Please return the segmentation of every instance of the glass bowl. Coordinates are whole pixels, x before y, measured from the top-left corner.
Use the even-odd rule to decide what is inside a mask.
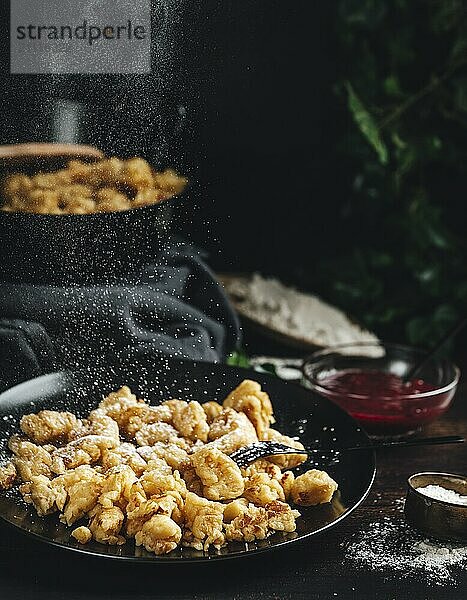
[[[341,345],[318,351],[303,361],[302,369],[305,380],[309,387],[337,404],[359,421],[367,433],[375,437],[396,437],[410,435],[442,415],[451,404],[460,376],[459,368],[446,359],[431,358],[418,373],[412,385],[406,386],[401,382],[396,387],[384,386],[399,381],[394,377],[403,378],[424,355],[423,351],[407,346],[372,342]],[[355,378],[378,378],[378,385],[367,392],[362,392],[355,383]],[[344,377],[340,385],[335,384],[337,377]]]

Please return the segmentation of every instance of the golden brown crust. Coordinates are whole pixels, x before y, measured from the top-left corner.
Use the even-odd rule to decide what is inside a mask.
[[[176,548],[180,542],[182,537],[182,531],[178,524],[167,515],[156,514],[149,519],[135,535],[135,541],[137,546],[143,545],[148,552],[153,552],[157,555],[165,554],[170,552]]]
[[[71,534],[76,540],[82,544],[85,544],[89,542],[92,538],[92,533],[88,527],[84,526],[81,526],[74,529]]]
[[[17,474],[15,466],[12,461],[8,461],[5,465],[0,465],[0,490],[6,490],[10,489],[13,485],[16,479]]]
[[[144,159],[136,157],[125,161],[116,158],[102,159],[92,163],[86,163],[76,160],[71,160],[66,168],[57,171],[37,174],[31,177],[18,173],[7,176],[3,183],[4,204],[0,209],[7,212],[28,212],[42,214],[86,214],[100,212],[124,211],[129,209],[156,204],[182,192],[188,181],[169,169],[156,173]]]
[[[23,433],[33,442],[37,444],[55,443],[58,439],[68,441],[83,428],[82,422],[69,412],[60,412],[47,410],[43,410],[36,414],[29,414],[22,417],[20,423],[20,427]]]
[[[183,544],[199,550],[206,550],[212,545],[219,548],[224,545],[225,539],[223,531],[223,519],[224,505],[217,502],[210,501],[189,491],[186,497],[184,509],[185,521],[185,526],[183,538]]]
[[[277,465],[282,469],[291,469],[296,467],[306,461],[308,455],[300,454],[292,454],[288,455],[283,455],[273,456],[268,459],[271,462]],[[265,433],[263,439],[269,441],[276,441],[303,451],[304,447],[298,440],[282,434],[275,429],[269,428]]]
[[[285,496],[283,488],[278,480],[270,477],[266,472],[254,474],[247,478],[243,495],[248,501],[258,506],[264,506],[276,500],[285,500]]]
[[[275,531],[291,532],[295,530],[296,526],[295,521],[299,515],[298,511],[292,509],[288,504],[278,501],[274,501],[262,507],[258,507],[250,503],[239,510],[239,514],[229,523],[225,527],[226,540],[250,542],[263,539]]]
[[[122,510],[116,506],[112,506],[105,508],[98,504],[89,513],[90,518],[89,525],[89,529],[94,540],[101,543],[111,545],[120,545],[126,542],[125,537],[119,535],[122,528],[125,516]]]
[[[210,426],[209,433],[209,439],[212,440],[209,445],[218,449],[228,455],[242,447],[259,441],[253,425],[244,413],[235,411],[234,409],[228,408],[223,410],[213,421]]]
[[[9,448],[14,454],[12,461],[20,478],[23,482],[30,481],[32,476],[39,475],[52,476],[52,458],[50,453],[45,448],[23,439],[18,436],[12,436],[9,441]]]
[[[208,401],[202,405],[203,410],[205,411],[208,424],[210,425],[215,418],[221,413],[223,409],[222,405],[214,401]]]
[[[237,464],[228,456],[216,448],[205,446],[193,453],[191,460],[196,472],[202,483],[203,487],[203,496],[210,500],[218,501],[232,499],[239,496],[243,493],[245,484],[240,470]]]
[[[244,412],[254,426],[259,439],[263,440],[266,431],[275,420],[273,416],[273,410],[271,402],[267,393],[262,390],[260,384],[254,381],[246,379],[229,394],[223,403],[224,408],[232,408],[239,412]]]
[[[172,399],[156,407],[138,399],[126,385],[110,394],[82,421],[70,412],[45,411],[24,417],[21,424],[23,435],[12,435],[8,444],[13,454],[11,462],[0,468],[0,488],[9,488],[17,479],[23,499],[34,506],[40,517],[57,512],[61,521],[70,526],[82,519],[84,524],[73,529],[70,535],[84,545],[92,539],[103,544],[124,544],[128,537],[154,554],[168,553],[183,544],[205,552],[211,547],[220,548],[231,540],[246,542],[263,539],[276,531],[293,532],[299,513],[286,503],[288,499],[306,505],[329,501],[337,485],[326,473],[312,470],[296,478],[291,471],[280,471],[303,461],[294,456],[277,461],[261,459],[241,470],[228,454],[242,446],[258,441],[258,437],[279,440],[299,448],[302,444],[270,428],[273,417],[269,399],[257,383],[247,380],[229,395],[223,406],[211,401],[205,409],[198,403]],[[116,162],[107,168],[116,170],[124,168]]]
[[[334,493],[337,489],[338,485],[326,472],[313,469],[300,476],[295,479],[291,487],[291,497],[294,503],[303,506],[311,506],[330,502]]]

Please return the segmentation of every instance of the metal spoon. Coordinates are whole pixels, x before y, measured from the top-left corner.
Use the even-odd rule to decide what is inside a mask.
[[[415,378],[415,377],[430,359],[437,354],[437,353],[445,344],[456,336],[467,324],[467,317],[464,317],[454,325],[434,346],[430,351],[423,355],[421,359],[401,378],[405,384]]]
[[[304,455],[317,450],[303,450],[291,447],[281,443],[272,441],[260,441],[260,442],[243,447],[229,455],[236,462],[239,467],[243,468],[258,459],[276,455],[300,454]],[[413,439],[394,441],[385,441],[372,444],[342,448],[336,448],[339,452],[359,450],[374,450],[389,447],[403,447],[446,444],[458,443],[462,443],[466,440],[460,436],[444,436],[440,437],[418,438]]]

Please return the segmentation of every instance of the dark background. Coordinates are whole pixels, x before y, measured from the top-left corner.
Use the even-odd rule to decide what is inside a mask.
[[[191,178],[191,189],[175,224],[185,237],[210,251],[210,264],[218,271],[249,272],[257,270],[324,297],[388,340],[428,347],[467,312],[467,238],[465,234],[467,175],[467,2],[463,0],[307,0],[202,1],[153,0],[154,21],[169,24],[153,34],[153,74],[129,76],[21,76],[8,74],[8,32],[1,37],[1,87],[0,142],[55,139],[51,124],[64,102],[79,103],[82,121],[75,140],[95,144],[111,155],[143,155],[156,165],[173,165]],[[2,3],[0,22],[8,26],[8,8]],[[350,86],[357,97],[351,106]]]
[[[97,145],[107,152],[122,155],[142,154],[150,160],[175,165],[189,174],[194,182],[191,194],[195,209],[188,205],[183,227],[186,235],[211,251],[213,265],[241,271],[263,269],[268,271],[287,270],[292,263],[313,266],[313,254],[320,245],[315,238],[328,239],[322,229],[333,222],[332,138],[328,132],[332,120],[332,25],[330,3],[299,0],[290,4],[276,0],[245,2],[207,0],[201,3],[182,2],[176,12],[169,7],[170,35],[176,46],[167,66],[163,47],[155,47],[152,75],[120,76],[95,75],[91,76],[9,75],[8,70],[8,46],[3,36],[2,78],[3,108],[0,120],[0,141],[48,140],[54,136],[50,128],[56,99],[79,101],[86,105],[80,139]],[[173,136],[179,105],[187,111],[182,133]],[[8,23],[7,8],[2,8],[1,22]]]

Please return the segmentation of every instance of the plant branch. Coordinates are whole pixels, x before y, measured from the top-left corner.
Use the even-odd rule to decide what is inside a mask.
[[[452,76],[459,68],[467,63],[465,60],[452,65],[444,73],[438,77],[434,77],[429,83],[401,104],[390,114],[386,118],[382,119],[377,128],[381,130],[400,118],[403,114],[409,110],[422,99],[431,93]]]

